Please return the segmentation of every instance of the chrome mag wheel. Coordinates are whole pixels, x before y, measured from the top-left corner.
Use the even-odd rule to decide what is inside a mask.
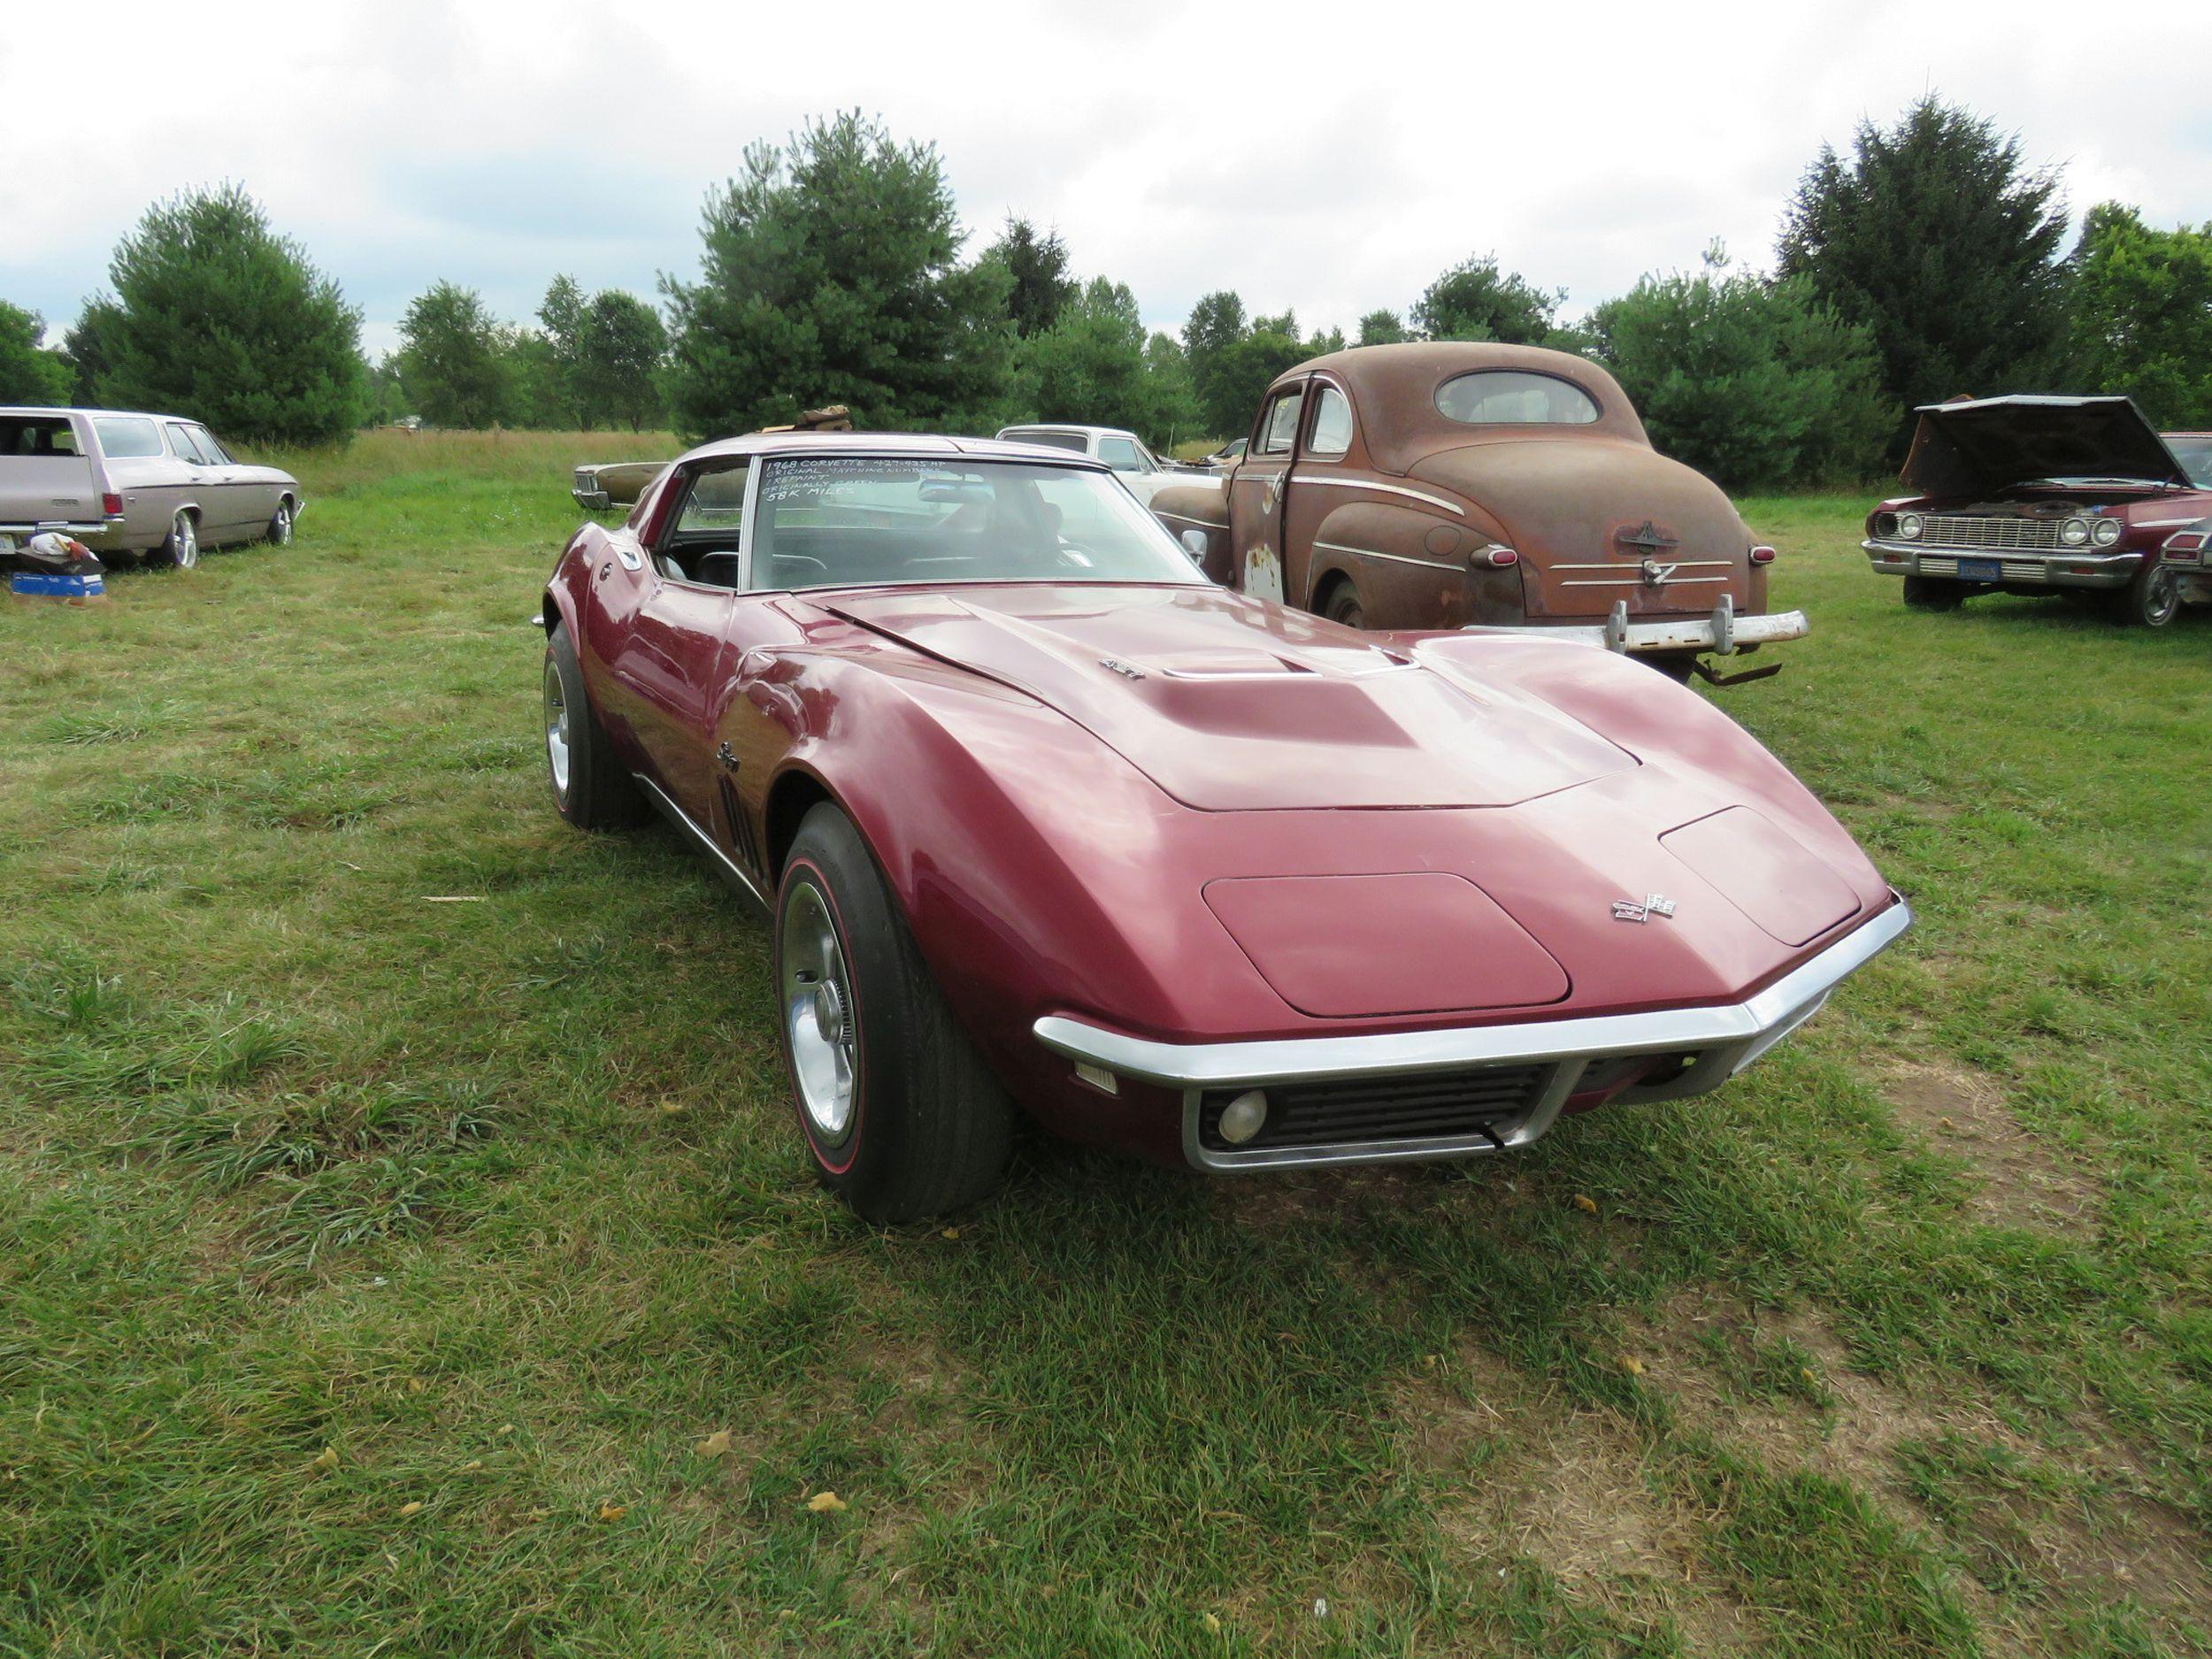
[[[857,1049],[851,977],[821,891],[810,880],[794,881],[784,903],[780,929],[780,975],[786,1031],[802,1107],[820,1141],[833,1145],[843,1140],[851,1125],[855,1110]]]
[[[180,513],[173,523],[172,541],[174,566],[179,569],[190,569],[196,567],[199,558],[199,545],[197,541],[196,523],[188,514]]]
[[[567,801],[571,772],[570,715],[557,664],[549,657],[544,669],[545,739],[550,772],[557,796],[563,802]]]

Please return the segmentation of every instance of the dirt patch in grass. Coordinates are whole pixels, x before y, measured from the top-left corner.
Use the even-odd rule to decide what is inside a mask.
[[[1938,1149],[1966,1160],[1983,1182],[1968,1204],[1970,1215],[1987,1225],[2070,1233],[2094,1225],[2101,1194],[2094,1179],[2046,1141],[2021,1127],[2007,1109],[2001,1085],[1985,1074],[1947,1064],[1924,1062],[1896,1064],[1884,1081],[1883,1093],[1899,1123],[1924,1134]]]
[[[1647,1435],[1629,1420],[1602,1409],[1578,1407],[1487,1351],[1469,1346],[1400,1386],[1394,1404],[1412,1462],[1440,1482],[1437,1521],[1453,1552],[1494,1572],[1515,1557],[1525,1557],[1552,1575],[1567,1594],[1647,1629],[1670,1621],[1699,1653],[1743,1651],[1755,1645],[1759,1631],[1752,1610],[1713,1579],[1702,1563],[1707,1517],[1676,1494],[1653,1467],[1654,1448]]]

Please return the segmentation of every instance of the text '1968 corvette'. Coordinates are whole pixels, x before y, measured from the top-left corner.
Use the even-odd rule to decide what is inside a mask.
[[[1019,1112],[1070,1138],[1213,1171],[1466,1156],[1532,1143],[1567,1112],[1700,1094],[1743,1070],[1908,926],[1909,912],[1842,827],[1772,755],[1701,697],[1602,650],[1525,632],[1371,634],[1213,585],[1102,465],[1064,451],[979,440],[797,432],[710,443],[669,466],[620,527],[584,526],[565,549],[543,596],[545,745],[557,807],[580,828],[626,824],[657,808],[772,925],[777,1010],[799,1126],[818,1173],[864,1216],[891,1222],[953,1210],[1000,1180]]]

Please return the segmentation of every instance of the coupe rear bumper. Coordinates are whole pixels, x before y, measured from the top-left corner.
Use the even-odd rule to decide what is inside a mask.
[[[1759,645],[1805,638],[1810,627],[1802,611],[1749,616],[1739,615],[1725,603],[1710,614],[1645,622],[1628,622],[1624,603],[1617,605],[1615,616],[1604,625],[1532,627],[1545,638],[1566,639],[1631,654],[1708,651],[1726,655]]]
[[[1050,1015],[1035,1022],[1033,1033],[1047,1048],[1094,1070],[1181,1091],[1185,1156],[1194,1166],[1216,1171],[1463,1157],[1526,1145],[1546,1133],[1571,1097],[1597,1094],[1631,1104],[1704,1094],[1743,1070],[1819,1010],[1837,985],[1907,931],[1912,918],[1902,898],[1787,975],[1742,1002],[1630,1014],[1347,1036],[1187,1044],[1135,1038],[1069,1018]],[[1217,1131],[1224,1100],[1250,1089],[1284,1091],[1286,1107],[1249,1143],[1230,1146]]]
[[[2110,590],[2126,586],[2146,557],[2141,552],[1983,550],[1969,548],[1931,548],[1916,543],[1876,539],[1861,542],[1876,573],[1965,581],[1978,586],[2026,585]],[[2001,573],[1995,579],[1960,575],[1962,560],[1995,565]]]

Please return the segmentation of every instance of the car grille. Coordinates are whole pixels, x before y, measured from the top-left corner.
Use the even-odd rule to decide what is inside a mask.
[[[2042,581],[2047,580],[2048,569],[2043,561],[1999,560],[2003,580],[2009,581]],[[1955,557],[1922,555],[1918,560],[1919,572],[1923,575],[1956,577],[1960,560]]]
[[[1268,1087],[1268,1119],[1253,1141],[1235,1145],[1224,1140],[1218,1130],[1223,1110],[1240,1090],[1209,1092],[1201,1101],[1199,1115],[1200,1141],[1210,1151],[1235,1151],[1484,1135],[1498,1142],[1536,1102],[1551,1068],[1544,1065],[1517,1065]]]
[[[2011,516],[1924,514],[1921,542],[1927,545],[1997,550],[2060,550],[2060,519]]]

